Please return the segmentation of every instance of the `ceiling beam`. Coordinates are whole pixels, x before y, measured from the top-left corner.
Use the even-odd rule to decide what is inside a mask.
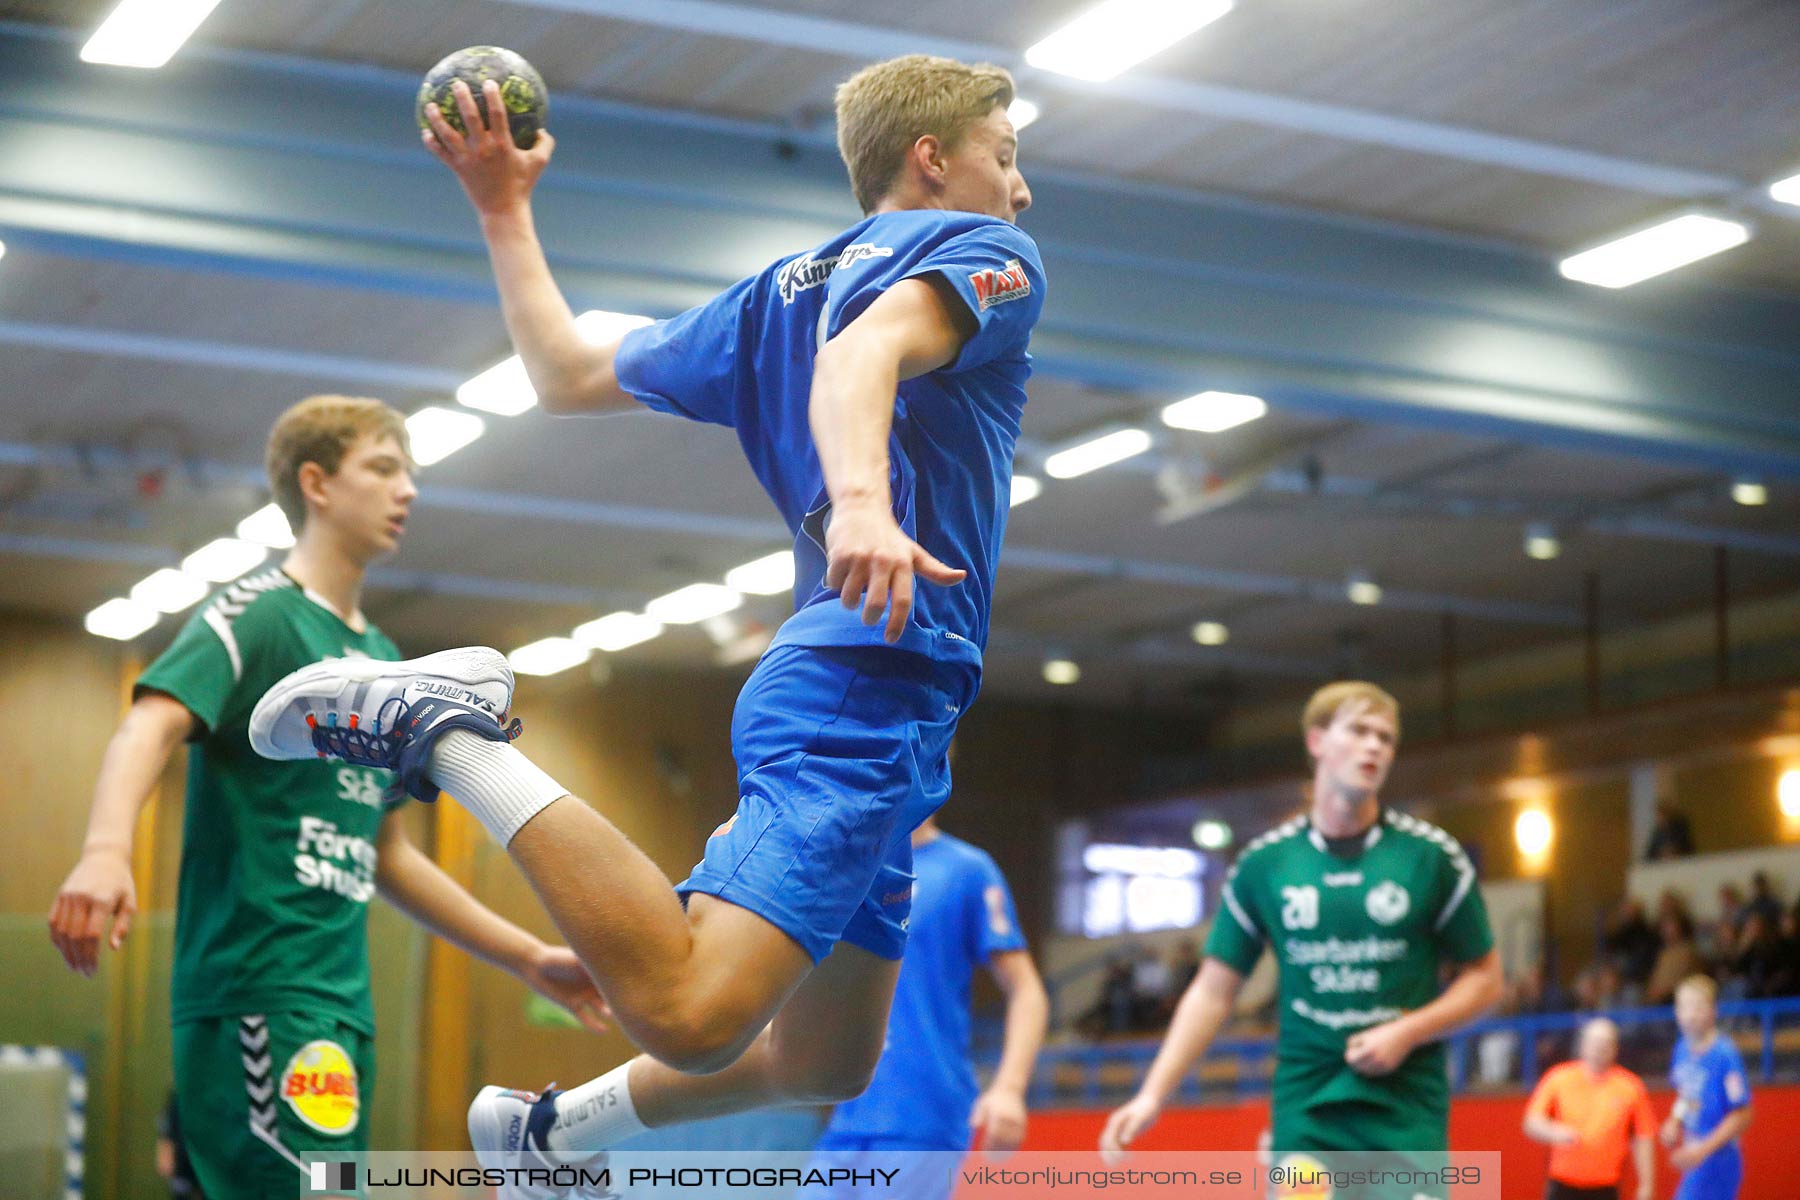
[[[562,11],[845,58],[882,59],[908,53],[931,53],[971,61],[990,61],[1006,65],[1033,90],[1051,89],[1073,98],[1112,97],[1163,110],[1251,124],[1559,178],[1680,200],[1740,198],[1763,206],[1754,183],[1726,175],[1634,160],[1452,125],[1222,85],[1195,83],[1134,71],[1097,85],[1037,70],[1024,63],[1023,49],[715,0],[505,0],[517,6]]]
[[[440,509],[600,528],[631,529],[744,540],[775,548],[792,540],[782,523],[773,519],[747,518],[437,485],[427,481],[414,505],[421,510]],[[1343,582],[1061,551],[1009,543],[1002,552],[1002,566],[1101,580],[1145,583],[1333,605],[1349,605]],[[1393,588],[1385,591],[1383,604],[1403,611],[1448,612],[1482,620],[1573,628],[1581,626],[1581,616],[1572,609]],[[54,467],[133,474],[142,468],[127,455],[104,447],[42,447],[19,443],[0,443],[0,465]],[[264,477],[260,468],[188,458],[179,464],[190,476],[204,483],[262,487]]]
[[[1621,297],[1563,282],[1543,259],[1447,238],[1107,180],[1043,179],[1028,223],[1056,280],[1032,346],[1042,370],[1080,381],[1178,395],[1208,387],[1255,392],[1292,410],[1514,436],[1763,475],[1800,477],[1800,415],[1792,407],[1800,303],[1704,288]],[[0,27],[0,71],[10,82],[0,106],[0,236],[35,249],[491,304],[494,286],[475,223],[452,178],[420,148],[409,121],[370,122],[371,109],[405,111],[417,80],[400,72],[191,47],[179,75],[95,71],[45,46],[67,47],[68,34]],[[807,142],[785,158],[772,153],[785,131],[560,96],[558,161],[536,192],[537,220],[563,285],[576,304],[666,315],[775,259],[826,239],[855,217],[834,153]]]

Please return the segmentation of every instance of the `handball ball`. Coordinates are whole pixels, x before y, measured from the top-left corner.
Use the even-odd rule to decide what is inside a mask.
[[[507,112],[512,138],[518,149],[531,149],[546,121],[549,97],[540,73],[520,55],[499,47],[481,46],[464,48],[444,58],[426,74],[418,95],[416,113],[420,128],[427,128],[426,106],[436,106],[450,126],[460,132],[467,132],[451,85],[459,79],[467,83],[485,125],[488,121],[483,84],[490,79],[497,82]]]

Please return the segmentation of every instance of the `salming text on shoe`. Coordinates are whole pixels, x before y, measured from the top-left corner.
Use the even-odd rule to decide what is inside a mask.
[[[540,1094],[488,1085],[480,1090],[468,1108],[468,1128],[472,1146],[482,1168],[507,1172],[509,1186],[501,1190],[508,1200],[539,1200],[551,1197],[578,1197],[593,1200],[613,1194],[606,1187],[583,1182],[582,1175],[596,1173],[608,1159],[604,1152],[587,1154],[552,1151],[545,1142],[556,1119],[555,1097],[560,1094],[553,1084]]]
[[[424,801],[435,800],[438,790],[425,775],[431,745],[451,729],[465,729],[489,740],[506,741],[519,736],[520,722],[506,722],[514,678],[503,654],[485,647],[470,647],[395,663],[361,658],[324,661],[295,671],[272,686],[254,708],[249,727],[250,744],[260,756],[280,760],[327,758],[394,771],[399,789]]]

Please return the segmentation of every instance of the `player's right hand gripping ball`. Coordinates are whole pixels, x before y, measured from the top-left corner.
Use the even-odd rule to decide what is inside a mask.
[[[547,120],[548,92],[538,71],[520,55],[500,47],[479,46],[462,49],[444,58],[427,73],[417,97],[416,114],[420,128],[429,128],[426,117],[427,106],[436,106],[450,126],[460,132],[467,132],[451,86],[459,78],[469,86],[485,125],[488,121],[483,85],[489,79],[497,82],[507,111],[512,138],[518,149],[531,149]]]

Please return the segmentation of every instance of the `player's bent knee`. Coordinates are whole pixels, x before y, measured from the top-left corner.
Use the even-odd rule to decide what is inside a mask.
[[[634,1023],[630,1033],[643,1050],[666,1065],[687,1074],[712,1074],[725,1069],[740,1058],[760,1030],[723,1014],[678,1008],[659,1013]]]

